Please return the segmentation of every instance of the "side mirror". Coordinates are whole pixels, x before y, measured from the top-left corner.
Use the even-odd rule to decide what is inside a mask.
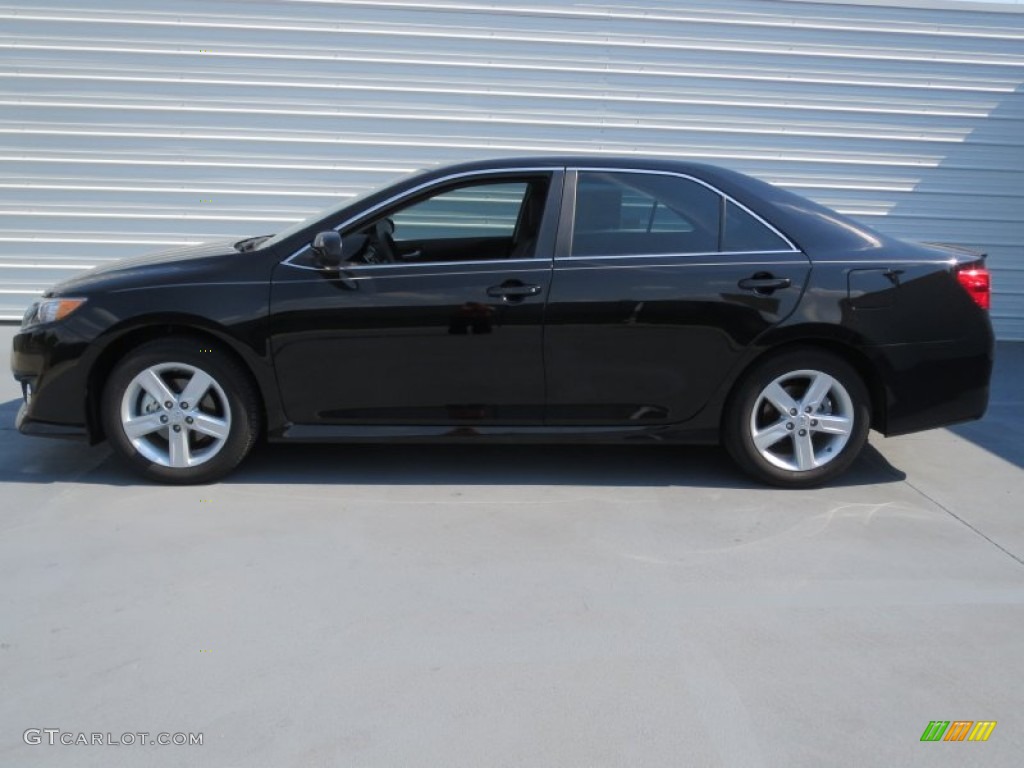
[[[341,235],[337,231],[329,230],[317,234],[313,242],[312,247],[316,263],[323,268],[333,270],[339,270],[343,260],[343,251]]]

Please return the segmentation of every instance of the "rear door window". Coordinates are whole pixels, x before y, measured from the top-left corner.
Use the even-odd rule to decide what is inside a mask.
[[[572,250],[573,256],[614,256],[712,253],[719,252],[722,196],[695,181],[677,176],[646,173],[581,171],[578,179]]]
[[[726,206],[722,250],[726,252],[755,252],[788,251],[792,250],[788,242],[757,218],[730,200]]]

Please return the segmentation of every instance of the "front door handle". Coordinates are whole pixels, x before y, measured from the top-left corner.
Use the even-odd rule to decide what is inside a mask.
[[[769,273],[758,273],[751,277],[743,279],[738,282],[738,287],[744,290],[750,290],[762,294],[769,294],[776,290],[787,288],[792,284],[790,278],[777,278]]]
[[[509,301],[517,301],[541,293],[542,287],[538,285],[534,285],[524,284],[517,280],[510,280],[496,286],[492,286],[487,289],[487,295],[491,297],[503,299]]]

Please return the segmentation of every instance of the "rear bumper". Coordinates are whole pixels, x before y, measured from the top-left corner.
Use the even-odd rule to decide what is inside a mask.
[[[994,340],[989,336],[969,343],[964,340],[880,346],[864,350],[872,357],[884,383],[886,406],[884,424],[875,426],[885,435],[894,436],[936,428],[981,418],[987,409],[994,354]]]

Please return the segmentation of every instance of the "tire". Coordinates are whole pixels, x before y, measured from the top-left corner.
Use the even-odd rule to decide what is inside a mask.
[[[744,376],[731,397],[724,416],[723,438],[726,449],[742,469],[762,482],[785,488],[807,488],[827,483],[842,474],[856,459],[867,440],[871,417],[870,397],[863,381],[855,369],[839,356],[820,349],[807,347],[791,349],[758,363]]]
[[[116,454],[137,472],[149,479],[170,484],[194,484],[214,482],[230,472],[247,456],[261,430],[261,408],[257,391],[246,371],[224,353],[210,347],[211,342],[185,337],[174,337],[147,342],[125,356],[112,370],[102,394],[101,413],[105,433]]]

